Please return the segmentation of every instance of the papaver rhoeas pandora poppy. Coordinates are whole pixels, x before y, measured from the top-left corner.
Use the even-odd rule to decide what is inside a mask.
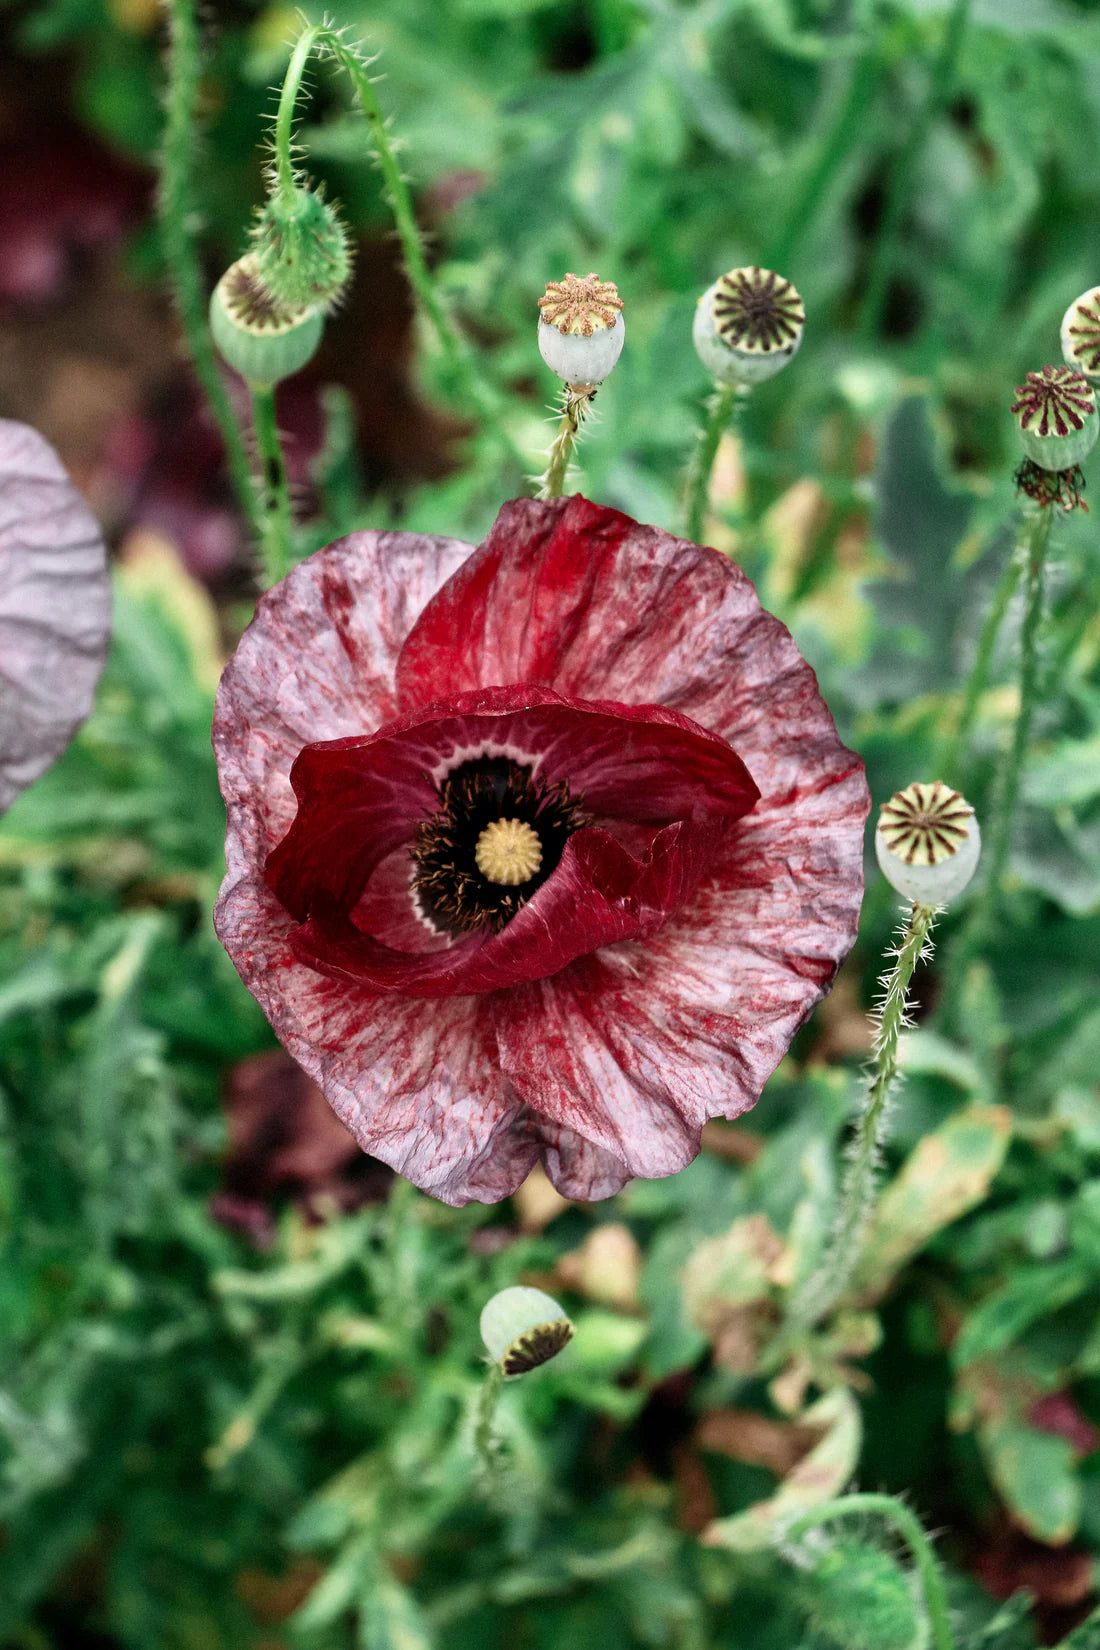
[[[356,533],[309,558],[264,598],[221,682],[213,732],[228,810],[227,875],[216,913],[217,931],[284,1044],[311,1075],[362,1145],[433,1195],[453,1203],[501,1198],[515,1188],[540,1156],[566,1196],[603,1198],[634,1176],[667,1176],[695,1156],[704,1121],[748,1109],[853,941],[860,899],[862,826],[869,804],[860,761],[841,746],[811,670],[740,571],[720,556],[579,498],[508,503],[482,547],[405,533]]]
[[[110,624],[110,589],[106,549],[95,520],[68,477],[55,450],[32,427],[0,419],[0,813],[59,756],[89,712],[108,648]]]

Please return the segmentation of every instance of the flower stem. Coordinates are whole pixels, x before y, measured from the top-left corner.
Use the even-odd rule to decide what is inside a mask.
[[[590,405],[591,395],[587,390],[582,391],[567,383],[562,390],[561,402],[562,412],[556,436],[549,450],[547,468],[541,480],[538,498],[547,500],[562,497],[565,488],[568,470]]]
[[[859,330],[866,339],[878,331],[890,279],[894,270],[901,224],[910,195],[913,176],[935,118],[946,105],[952,92],[956,68],[970,12],[971,0],[955,0],[939,51],[930,72],[928,93],[895,163],[866,282],[865,294],[859,317]]]
[[[274,388],[268,386],[250,385],[254,433],[261,478],[261,551],[263,559],[265,587],[270,587],[285,577],[293,564],[292,538],[293,516],[284,456],[277,428]]]
[[[1017,587],[1023,562],[1014,549],[1007,559],[983,622],[976,654],[967,682],[964,703],[954,730],[934,765],[935,771],[951,783],[957,778],[957,766],[969,743],[979,703],[988,681],[995,643]]]
[[[790,1313],[794,1326],[807,1328],[827,1316],[843,1295],[857,1267],[874,1210],[876,1180],[889,1117],[888,1100],[897,1073],[900,1036],[907,1022],[908,991],[917,961],[931,953],[930,938],[938,908],[914,903],[893,953],[893,963],[883,979],[873,1066],[851,1148],[833,1232],[823,1261],[796,1296]]]
[[[823,1503],[803,1515],[785,1531],[786,1539],[794,1541],[811,1529],[845,1516],[877,1517],[892,1525],[905,1541],[912,1554],[923,1597],[933,1650],[955,1650],[955,1641],[951,1627],[946,1587],[941,1569],[929,1539],[916,1515],[901,1500],[883,1493],[856,1493]]]
[[[688,467],[686,485],[685,534],[694,543],[701,543],[710,489],[711,474],[721,438],[736,411],[736,423],[739,427],[741,412],[747,399],[747,390],[735,388],[717,388],[707,404],[707,421],[699,437]]]
[[[369,128],[387,200],[392,211],[407,277],[416,299],[433,328],[457,394],[476,409],[494,440],[520,468],[524,468],[523,456],[501,424],[499,400],[480,375],[469,348],[437,292],[425,258],[422,240],[416,223],[408,185],[400,169],[366,61],[342,38],[342,33],[321,23],[309,26],[296,42],[281,92],[274,135],[276,176],[280,190],[287,193],[294,187],[293,142],[294,108],[310,53],[328,54],[350,77]]]
[[[492,1425],[503,1382],[503,1370],[501,1364],[494,1360],[488,1366],[486,1377],[479,1396],[474,1435],[474,1444],[478,1461],[487,1482],[491,1482],[499,1468],[499,1446],[494,1439]]]
[[[196,145],[195,110],[201,67],[198,28],[193,0],[165,0],[169,32],[165,121],[157,205],[160,232],[168,275],[190,358],[220,431],[232,482],[242,509],[258,539],[263,532],[259,502],[250,472],[246,441],[217,364],[208,329],[203,281],[195,241],[196,208],[193,196],[192,165]]]

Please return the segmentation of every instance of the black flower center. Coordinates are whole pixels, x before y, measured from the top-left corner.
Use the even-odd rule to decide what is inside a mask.
[[[532,769],[506,757],[483,757],[467,760],[449,772],[438,786],[439,809],[416,828],[413,849],[414,872],[412,885],[422,912],[439,931],[460,935],[483,927],[498,933],[556,868],[569,835],[590,821],[564,780],[549,786],[535,780]]]

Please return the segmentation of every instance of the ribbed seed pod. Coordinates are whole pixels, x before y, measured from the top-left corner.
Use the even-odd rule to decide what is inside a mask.
[[[573,1336],[574,1327],[557,1301],[540,1290],[525,1286],[512,1286],[491,1297],[481,1313],[480,1328],[482,1339],[492,1359],[501,1366],[505,1377],[514,1377],[531,1371],[559,1353]]]
[[[1100,428],[1094,392],[1084,374],[1071,366],[1047,365],[1037,372],[1029,372],[1023,385],[1017,387],[1011,410],[1015,414],[1024,451],[1033,462],[1047,470],[1066,471],[1081,463],[1096,443]]]
[[[583,278],[567,272],[561,281],[549,282],[539,302],[538,348],[547,366],[568,384],[594,385],[604,381],[616,364],[625,339],[624,305],[613,282],[601,281],[594,271]]]
[[[940,781],[914,784],[894,794],[881,810],[875,834],[875,850],[880,869],[894,888],[912,902],[932,906],[947,904],[966,888],[977,867],[982,842],[975,813],[963,797]]]
[[[1064,359],[1069,366],[1084,374],[1094,388],[1100,388],[1100,286],[1096,286],[1075,299],[1068,307],[1061,324],[1061,340]]]
[[[693,326],[693,339],[698,355],[716,381],[728,388],[753,386],[780,371],[791,360],[801,344],[805,321],[804,303],[794,286],[780,275],[755,265],[730,270],[704,292],[697,304]]]
[[[255,255],[247,254],[229,268],[218,283],[210,300],[210,325],[215,344],[227,362],[255,387],[267,388],[297,372],[311,359],[320,341],[324,324],[323,310],[315,305],[293,308],[275,299],[260,278]]]

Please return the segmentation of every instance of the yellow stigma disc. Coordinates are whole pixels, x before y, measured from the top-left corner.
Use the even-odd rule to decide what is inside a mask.
[[[517,886],[527,881],[537,873],[542,861],[542,847],[538,834],[530,824],[516,819],[500,819],[489,824],[479,835],[475,848],[475,861],[480,872],[489,881],[500,885]]]

